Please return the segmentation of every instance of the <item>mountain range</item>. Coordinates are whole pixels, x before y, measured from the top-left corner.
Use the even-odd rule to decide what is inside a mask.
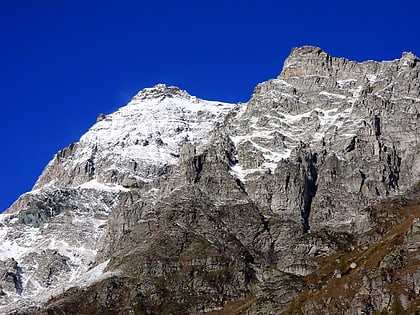
[[[7,314],[412,314],[420,314],[420,62],[413,53],[403,53],[401,59],[379,62],[373,61],[359,62],[333,57],[318,47],[305,46],[292,49],[279,76],[258,85],[247,103],[230,104],[199,99],[178,88],[161,84],[142,90],[125,106],[110,114],[100,114],[95,124],[76,142],[59,151],[45,168],[31,191],[21,196],[0,218],[0,312]]]

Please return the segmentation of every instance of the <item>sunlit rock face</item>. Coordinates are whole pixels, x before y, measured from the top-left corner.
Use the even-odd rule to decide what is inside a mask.
[[[0,312],[15,314],[93,314],[97,313],[134,314],[180,314],[229,313],[264,314],[293,313],[354,314],[402,308],[414,312],[420,291],[419,270],[414,267],[420,256],[419,250],[420,100],[419,59],[410,52],[393,61],[360,63],[330,56],[320,48],[306,46],[293,49],[279,77],[258,85],[247,104],[232,104],[201,100],[178,88],[160,85],[140,91],[130,103],[111,114],[99,116],[97,121],[79,141],[58,152],[42,173],[32,191],[20,197],[0,218]]]

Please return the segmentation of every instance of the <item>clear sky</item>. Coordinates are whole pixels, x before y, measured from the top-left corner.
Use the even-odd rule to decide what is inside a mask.
[[[311,1],[301,0],[184,1],[86,0],[1,0],[0,5],[0,88],[1,116],[0,121],[1,149],[0,212],[5,209],[23,193],[30,190],[43,169],[56,152],[78,139],[96,120],[99,113],[109,113],[126,104],[139,90],[160,83],[178,86],[199,98],[232,102],[247,101],[257,83],[276,77],[292,47],[304,45],[320,46],[333,56],[344,57],[354,60],[392,60],[400,57],[403,51],[411,51],[420,57],[420,0]]]

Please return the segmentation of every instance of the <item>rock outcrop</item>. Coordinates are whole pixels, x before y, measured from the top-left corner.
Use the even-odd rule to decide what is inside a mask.
[[[200,100],[177,88],[161,85],[141,91],[128,105],[109,115],[100,115],[97,122],[79,141],[60,151],[48,165],[30,193],[24,195],[2,216],[0,224],[0,286],[0,310],[14,314],[315,314],[372,314],[376,312],[420,312],[420,250],[419,246],[420,188],[420,96],[419,59],[411,53],[404,53],[401,59],[385,62],[356,62],[330,56],[320,48],[306,46],[293,49],[279,77],[257,85],[249,103],[236,105]]]

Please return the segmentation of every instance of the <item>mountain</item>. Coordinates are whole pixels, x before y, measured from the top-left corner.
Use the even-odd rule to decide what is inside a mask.
[[[99,115],[97,122],[79,141],[58,152],[42,173],[31,192],[21,196],[0,218],[0,311],[7,314],[338,314],[420,313],[420,131],[420,61],[411,53],[404,53],[399,60],[381,62],[369,61],[360,63],[330,56],[319,47],[305,46],[293,49],[278,77],[258,85],[247,104],[230,104],[200,100],[177,88],[160,85],[140,91],[128,105],[109,115]]]

